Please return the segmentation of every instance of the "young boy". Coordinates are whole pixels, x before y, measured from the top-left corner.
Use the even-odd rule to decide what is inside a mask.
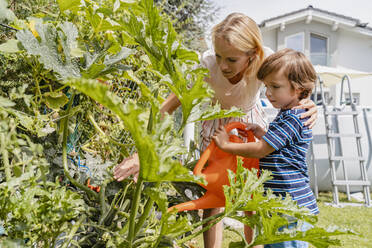
[[[233,143],[229,142],[228,135],[222,125],[214,134],[213,139],[218,147],[226,152],[246,157],[253,157],[260,158],[260,169],[268,170],[272,172],[273,178],[265,183],[265,188],[271,188],[275,194],[280,195],[290,194],[299,206],[306,206],[314,215],[319,212],[314,195],[309,185],[309,179],[306,161],[306,153],[312,138],[312,130],[304,124],[307,119],[300,119],[300,115],[306,111],[302,109],[296,109],[301,99],[309,97],[316,81],[316,73],[311,63],[302,53],[289,49],[283,49],[266,58],[259,70],[257,74],[257,78],[265,83],[266,89],[266,96],[274,107],[281,110],[270,124],[267,132],[256,124],[248,124],[248,130],[252,130],[254,134],[259,140],[258,142],[244,143]],[[265,248],[294,247],[308,247],[307,242],[297,241],[266,245]]]

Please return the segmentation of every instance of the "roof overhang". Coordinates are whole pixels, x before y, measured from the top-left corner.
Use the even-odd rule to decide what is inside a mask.
[[[284,30],[286,25],[298,22],[303,21],[307,24],[312,23],[310,22],[315,21],[326,24],[331,26],[332,31],[336,31],[340,28],[359,33],[368,36],[372,36],[372,29],[368,27],[361,27],[358,19],[351,18],[325,11],[313,8],[308,7],[308,8],[297,11],[287,14],[269,19],[263,21],[259,26],[263,32],[278,28],[282,31]]]

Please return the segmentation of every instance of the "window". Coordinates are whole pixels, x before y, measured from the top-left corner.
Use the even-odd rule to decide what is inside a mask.
[[[328,61],[327,44],[327,38],[319,35],[314,34],[310,34],[310,56],[311,62],[315,65],[328,65]]]
[[[298,33],[293,35],[285,37],[285,44],[287,48],[290,48],[300,52],[304,52],[304,33]]]

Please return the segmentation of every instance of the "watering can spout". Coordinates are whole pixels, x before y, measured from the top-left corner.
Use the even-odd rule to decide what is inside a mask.
[[[179,204],[172,207],[167,210],[170,211],[176,208],[178,212],[180,212],[190,210],[215,208],[225,206],[225,200],[208,191],[200,198],[192,201],[191,201]]]
[[[228,169],[236,173],[237,163],[237,156],[232,154],[227,153],[221,150],[215,145],[214,141],[212,141],[200,158],[193,171],[195,175],[203,176],[207,180],[207,185],[201,184],[207,191],[201,198],[173,206],[167,210],[170,211],[176,208],[178,212],[188,210],[216,208],[225,206],[225,198],[223,190],[223,185],[229,185],[228,176]],[[253,133],[245,130],[247,125],[239,122],[232,122],[225,126],[227,133],[236,128],[247,132],[247,136],[248,142],[254,142],[255,140]],[[259,165],[259,161],[255,158],[243,158],[243,166],[249,169],[256,168],[258,171]],[[230,142],[243,143],[243,142],[238,136],[230,135]],[[208,160],[208,166],[204,168],[204,167],[204,166]]]

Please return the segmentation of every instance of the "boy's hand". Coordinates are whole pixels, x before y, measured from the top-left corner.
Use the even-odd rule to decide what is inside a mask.
[[[220,126],[215,132],[212,138],[217,146],[218,147],[222,150],[224,150],[226,146],[229,142],[229,136],[226,131],[224,127],[222,126]]]
[[[246,123],[247,128],[245,129],[248,131],[252,131],[255,137],[259,139],[261,139],[266,133],[266,131],[260,126],[258,124]]]

